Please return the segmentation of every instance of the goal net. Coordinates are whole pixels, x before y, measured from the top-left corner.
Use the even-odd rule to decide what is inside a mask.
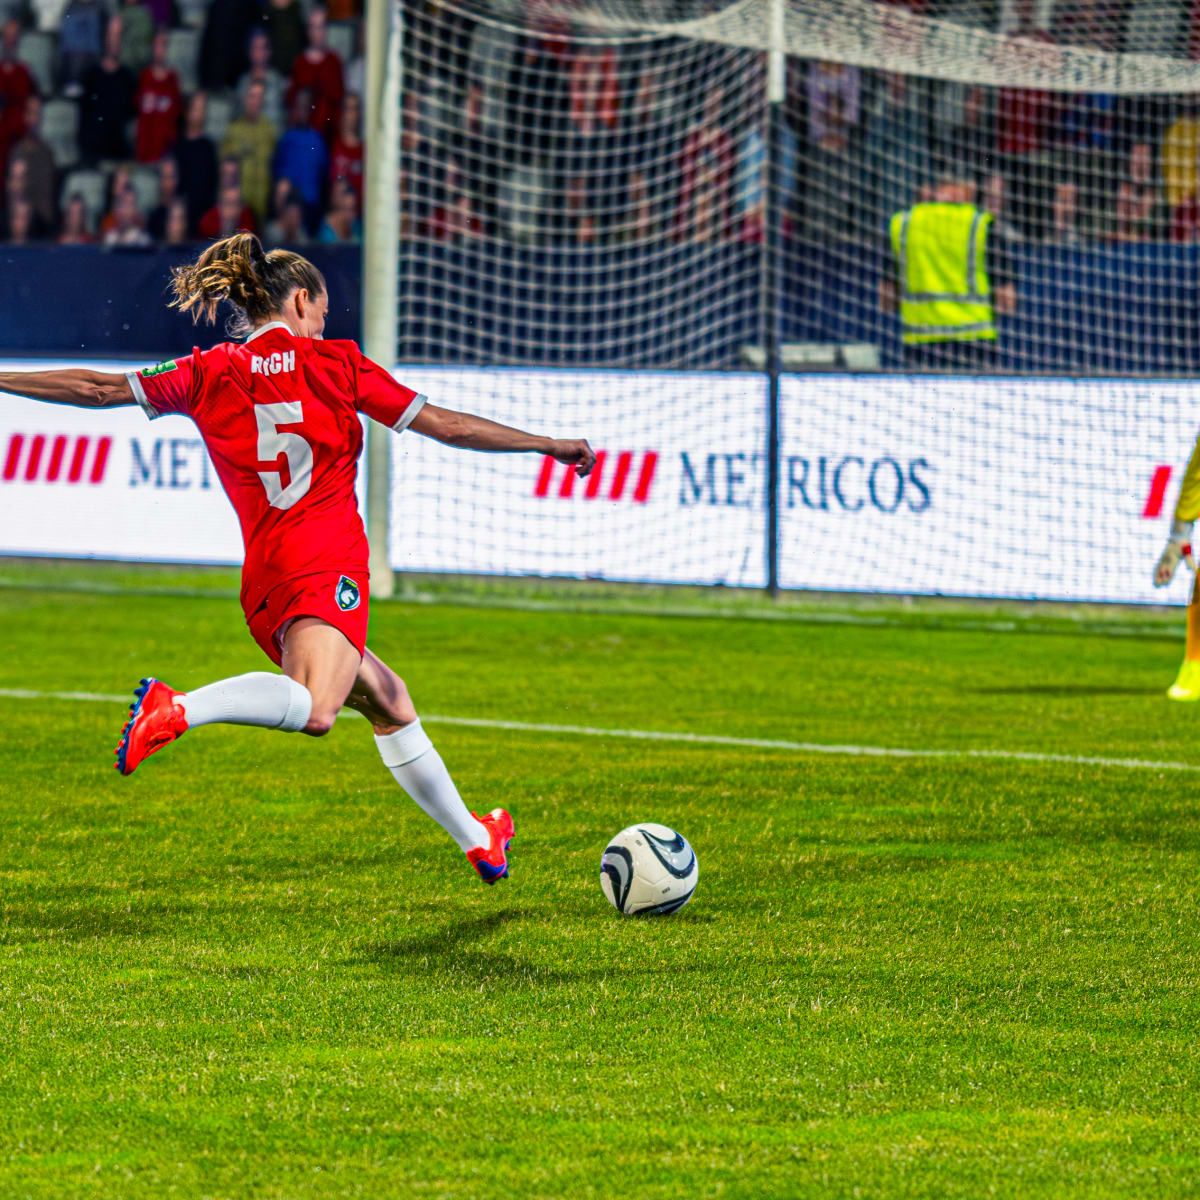
[[[717,9],[702,0],[447,0],[403,6],[399,359],[437,396],[515,423],[588,434],[605,454],[594,478],[577,482],[555,464],[472,458],[460,464],[423,445],[397,450],[407,498],[419,492],[420,523],[393,514],[392,557],[398,568],[578,575],[656,581],[1148,600],[1140,558],[1155,505],[1142,483],[1189,450],[1187,395],[1146,381],[1188,378],[1200,365],[1195,244],[1200,238],[1200,4],[1162,0],[742,0]],[[1082,496],[1130,519],[1118,536],[1101,523],[1094,531],[1120,547],[1081,571],[1037,550]],[[871,515],[892,534],[902,569],[849,564],[846,549]],[[923,391],[915,374],[1005,378]],[[1087,430],[1105,428],[1129,457],[1120,467]],[[783,55],[782,90],[768,94],[770,51]],[[779,580],[768,579],[768,541],[778,548]],[[948,518],[956,506],[970,524],[956,533]],[[776,394],[766,376],[772,364],[785,372]],[[974,218],[946,224],[951,208]],[[930,327],[951,338],[913,336]]]

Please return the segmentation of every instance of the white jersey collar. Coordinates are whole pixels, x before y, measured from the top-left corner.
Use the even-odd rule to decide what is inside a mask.
[[[291,336],[295,336],[292,330],[285,322],[279,321],[275,321],[269,323],[254,330],[250,335],[246,337],[245,342],[247,343],[274,329],[281,329],[287,331]]]

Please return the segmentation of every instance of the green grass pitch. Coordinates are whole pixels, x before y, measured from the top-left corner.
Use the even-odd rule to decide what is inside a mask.
[[[242,627],[229,576],[64,569],[0,564],[0,906],[0,1197],[908,1197],[1200,1195],[1200,819],[1200,711],[1163,700],[1180,652],[1179,618],[871,606],[848,614],[727,598],[740,615],[711,618],[703,601],[674,600],[677,616],[640,615],[624,590],[506,608],[470,592],[376,606],[371,643],[403,672],[427,714],[954,753],[905,758],[428,724],[470,804],[510,806],[518,822],[511,879],[489,890],[385,774],[361,719],[347,718],[324,742],[232,727],[199,730],[124,781],[110,767],[121,704],[13,692],[125,694],[147,672],[182,687],[265,666]],[[692,839],[702,864],[697,897],[678,917],[640,922],[613,914],[597,884],[606,837],[639,818],[668,822]],[[1197,769],[1041,760],[1040,753],[1191,765]],[[970,750],[1026,751],[1032,758],[975,758]]]

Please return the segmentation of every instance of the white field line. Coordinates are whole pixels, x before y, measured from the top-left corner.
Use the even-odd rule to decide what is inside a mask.
[[[1193,773],[1200,772],[1200,763],[1193,763],[999,749],[955,748],[917,748],[819,743],[686,732],[622,729],[550,723],[534,723],[496,719],[423,714],[422,721],[461,727],[544,734],[762,750],[801,754],[875,758],[1011,761],[1031,763]],[[70,691],[44,691],[0,687],[0,699],[114,703],[128,706],[131,695]],[[346,711],[341,716],[356,716]]]

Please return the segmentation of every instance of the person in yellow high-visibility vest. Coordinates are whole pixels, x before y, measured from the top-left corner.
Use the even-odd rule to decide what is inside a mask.
[[[1155,567],[1153,579],[1155,587],[1164,587],[1172,580],[1181,561],[1185,562],[1195,573],[1196,565],[1192,555],[1193,524],[1200,514],[1200,439],[1198,439],[1187,466],[1174,512],[1171,530],[1167,543]],[[1200,701],[1200,578],[1195,578],[1187,614],[1187,627],[1184,659],[1175,681],[1167,692],[1168,698],[1179,701]]]
[[[884,278],[881,300],[885,309],[898,312],[906,366],[919,368],[985,370],[994,367],[997,336],[997,315],[1015,312],[1016,292],[1007,250],[991,229],[993,217],[975,205],[975,184],[948,177],[938,184],[931,198],[894,214],[889,225],[889,244],[895,267],[895,278]]]

